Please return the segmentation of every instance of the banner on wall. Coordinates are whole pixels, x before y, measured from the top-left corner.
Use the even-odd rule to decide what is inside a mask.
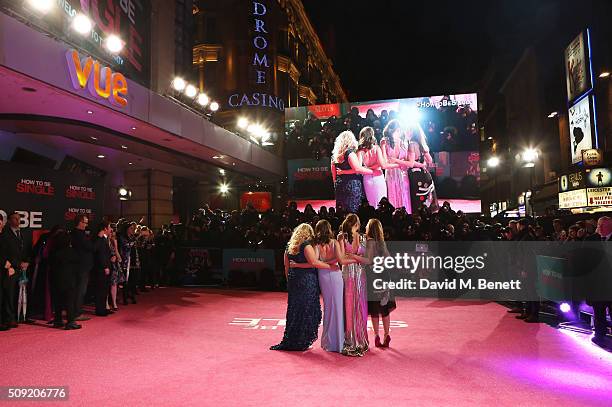
[[[42,171],[36,167],[0,161],[0,189],[2,196],[0,203],[0,213],[5,216],[15,211],[21,214],[21,226],[24,232],[24,236],[34,238],[44,231],[50,230],[54,225],[69,225],[79,213],[89,215],[91,226],[102,218],[103,212],[103,198],[104,178],[94,178],[83,175],[51,170]]]
[[[574,164],[581,162],[583,158],[583,151],[593,149],[593,120],[591,96],[584,98],[569,108],[568,115],[570,131],[570,147],[572,162]]]
[[[590,58],[588,46],[588,36],[582,31],[568,46],[565,50],[565,60],[566,82],[568,101],[571,102],[587,91],[591,89],[592,85],[590,70]]]
[[[288,193],[291,198],[298,199],[334,199],[334,190],[330,166],[331,164],[330,158],[326,157],[319,160],[309,159],[300,159],[288,160]]]

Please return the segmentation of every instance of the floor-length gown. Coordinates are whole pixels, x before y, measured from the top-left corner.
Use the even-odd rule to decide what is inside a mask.
[[[368,317],[367,294],[367,283],[365,271],[360,263],[343,265],[342,271],[344,282],[345,331],[345,339],[342,354],[349,356],[363,356],[367,352],[369,347],[368,343],[367,326]],[[347,253],[352,251],[351,244],[345,241],[345,249]],[[363,255],[365,250],[361,244],[357,254]]]
[[[408,213],[412,213],[412,209],[410,195],[410,187],[408,174],[406,170],[401,168],[392,168],[386,170],[385,176],[387,187],[387,196],[391,204],[396,208],[404,207]],[[387,157],[403,160],[407,160],[408,152],[404,147],[395,145],[395,148],[391,148],[387,142],[386,147]]]
[[[287,285],[288,293],[288,302],[286,316],[286,324],[283,339],[279,344],[272,346],[270,350],[282,350],[303,351],[308,349],[316,340],[318,336],[318,330],[322,315],[320,304],[317,272],[316,268],[289,268]],[[308,263],[303,250],[310,243],[306,242],[301,244],[297,255],[288,254],[288,259],[298,263]]]
[[[364,196],[362,174],[337,174],[335,185],[336,209],[342,208],[348,213],[357,213]],[[336,168],[343,170],[351,170],[351,168],[348,157],[355,150],[349,149],[344,155],[343,161],[340,163],[335,163]]]
[[[377,175],[371,175],[367,174],[363,175],[363,183],[365,195],[370,205],[376,208],[380,202],[382,198],[387,196],[387,185],[382,171]],[[372,169],[380,169],[380,164],[378,161],[377,155],[379,147],[375,145],[369,150],[363,152],[363,165]]]
[[[410,188],[412,207],[412,213],[416,213],[422,205],[430,209],[430,211],[434,213],[439,210],[439,206],[434,181],[428,169],[423,169],[414,168],[408,169],[408,173],[410,184]],[[409,148],[415,155],[417,157],[417,161],[423,163],[425,162],[425,156],[419,144],[415,142],[411,142]]]
[[[324,305],[323,320],[323,329],[321,339],[321,345],[323,349],[332,352],[342,352],[344,341],[344,307],[343,302],[344,292],[344,285],[343,276],[341,270],[318,269],[318,278]],[[319,259],[324,262],[330,259]]]

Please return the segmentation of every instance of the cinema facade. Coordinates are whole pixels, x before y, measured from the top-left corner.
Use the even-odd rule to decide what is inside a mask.
[[[27,1],[0,0],[0,166],[2,170],[0,212],[21,211],[23,225],[35,232],[68,222],[79,213],[88,213],[94,220],[106,215],[113,219],[124,216],[158,227],[171,221],[185,221],[191,211],[203,202],[212,202],[218,207],[234,208],[239,205],[242,184],[247,186],[257,180],[273,183],[284,175],[284,165],[280,158],[243,138],[212,123],[206,115],[165,95],[180,63],[175,58],[182,47],[175,34],[182,28],[175,25],[181,12],[188,16],[192,13],[191,5],[181,1],[128,2],[116,0],[102,2],[90,1],[53,1],[51,10],[44,13],[30,8]],[[84,12],[95,22],[89,36],[81,37],[71,31],[71,20]],[[119,33],[126,46],[118,55],[110,55],[103,50],[101,44],[112,33]],[[129,190],[128,200],[120,200],[118,192],[122,188]],[[229,185],[229,192],[219,193],[219,184]]]

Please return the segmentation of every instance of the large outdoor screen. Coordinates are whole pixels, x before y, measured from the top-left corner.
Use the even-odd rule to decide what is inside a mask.
[[[435,211],[447,200],[453,209],[469,213],[481,212],[479,184],[480,178],[480,137],[477,118],[477,94],[459,94],[365,102],[319,105],[285,109],[285,124],[288,165],[289,196],[298,201],[299,207],[309,202],[314,206],[339,204],[347,210],[353,210],[345,195],[350,192],[332,181],[331,161],[337,169],[347,165],[339,163],[347,157],[344,153],[347,134],[337,141],[338,136],[346,130],[353,132],[357,145],[352,147],[364,167],[381,168],[369,143],[359,137],[374,133],[375,143],[384,155],[387,164],[398,163],[400,168],[384,169],[374,181],[375,175],[362,175],[362,192],[355,200],[367,200],[371,206],[377,207],[381,196],[386,197],[396,207],[404,207],[411,214],[424,205]],[[351,175],[350,165],[345,173],[335,177],[340,179],[359,178]],[[334,145],[341,154],[334,156]],[[371,130],[363,131],[368,126]]]

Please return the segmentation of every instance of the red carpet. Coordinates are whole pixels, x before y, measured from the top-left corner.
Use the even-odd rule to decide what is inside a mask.
[[[362,358],[350,358],[322,351],[318,341],[312,350],[302,353],[269,351],[267,347],[280,341],[283,330],[277,319],[284,318],[286,294],[168,288],[140,295],[140,304],[124,307],[115,315],[84,322],[83,330],[67,332],[41,326],[22,326],[8,332],[0,332],[0,386],[69,386],[69,402],[45,402],[45,406],[180,406],[245,405],[400,406],[608,406],[612,405],[612,356],[590,345],[585,338],[578,338],[541,324],[524,324],[496,303],[475,303],[426,300],[402,300],[392,315],[397,327],[392,330],[392,348],[387,350],[374,349]],[[248,324],[250,319],[263,319],[260,323]]]

